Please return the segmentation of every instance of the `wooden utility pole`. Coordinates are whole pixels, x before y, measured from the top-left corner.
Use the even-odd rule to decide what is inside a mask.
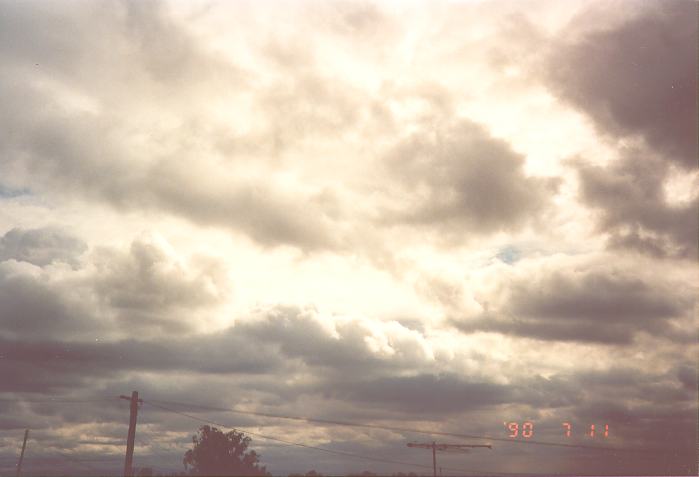
[[[432,443],[432,447],[433,467],[433,476],[436,477],[437,477],[437,473],[436,468],[437,467],[436,462],[436,444],[434,440]]]
[[[124,477],[133,477],[133,455],[135,439],[135,434],[137,418],[138,404],[142,402],[142,400],[138,398],[138,391],[133,391],[131,397],[121,395],[120,399],[130,400],[130,417],[125,460],[124,467]]]
[[[25,429],[24,437],[21,451],[19,459],[17,466],[16,476],[19,477],[21,473],[21,468],[25,451],[27,439],[28,437],[29,429]]]
[[[432,443],[408,443],[407,446],[414,448],[424,448],[432,450],[433,464],[433,476],[437,477],[437,468],[436,451],[446,451],[451,449],[456,450],[468,451],[471,448],[487,448],[492,449],[492,445],[489,444],[485,445],[475,445],[447,444],[439,444],[433,441]]]

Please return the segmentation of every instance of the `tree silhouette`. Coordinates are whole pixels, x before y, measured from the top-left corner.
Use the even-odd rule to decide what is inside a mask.
[[[268,476],[265,466],[259,467],[259,455],[253,450],[246,452],[251,439],[241,432],[233,431],[224,433],[215,427],[205,425],[199,428],[198,434],[192,437],[194,448],[187,451],[184,456],[183,463],[186,469],[191,468],[190,473],[194,475],[217,476]]]

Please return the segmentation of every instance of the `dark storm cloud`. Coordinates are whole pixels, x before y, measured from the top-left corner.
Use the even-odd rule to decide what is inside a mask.
[[[453,373],[435,373],[429,370],[433,364],[425,362],[425,371],[415,373],[415,366],[406,364],[400,376],[376,359],[370,371],[384,375],[371,377],[366,360],[356,360],[354,368],[339,366],[340,373],[328,375],[316,371],[324,367],[323,357],[334,355],[323,343],[332,340],[338,348],[347,346],[356,353],[367,354],[371,351],[328,335],[301,311],[282,308],[272,312],[258,322],[233,327],[218,333],[148,341],[128,340],[108,343],[34,342],[19,343],[3,340],[0,349],[9,350],[3,358],[3,391],[29,391],[60,394],[78,386],[88,396],[113,396],[137,388],[145,399],[161,399],[227,406],[253,402],[258,406],[267,405],[270,412],[343,419],[366,421],[369,415],[382,419],[425,420],[461,415],[466,421],[454,420],[454,432],[468,432],[458,424],[472,421],[489,429],[483,418],[500,421],[502,416],[542,416],[539,422],[560,429],[561,422],[572,421],[579,429],[592,423],[610,423],[612,432],[628,446],[676,447],[679,457],[673,469],[688,462],[683,453],[692,425],[696,390],[688,391],[677,373],[661,373],[622,368],[549,377],[523,376],[505,385]],[[56,429],[75,423],[102,423],[91,431],[101,439],[124,435],[126,408],[111,404],[86,404],[79,409],[70,405],[27,403],[13,412],[40,428],[51,421]],[[153,442],[163,438],[158,430],[190,432],[197,424],[145,405],[138,420],[144,425],[141,438]],[[238,426],[283,425],[283,421],[242,417],[235,414],[205,412],[201,417]],[[600,469],[629,469],[629,460],[615,461],[605,455],[596,458]],[[312,370],[315,383],[287,380]],[[307,399],[323,396],[322,403],[309,412]],[[300,334],[308,336],[306,354],[297,348]],[[60,436],[46,434],[46,442],[60,442]],[[201,410],[177,407],[185,412],[198,414]],[[340,443],[347,438],[340,435],[331,442]],[[300,359],[309,369],[293,364]],[[16,429],[16,424],[7,422],[7,429]],[[201,385],[205,374],[207,382],[205,391]]]
[[[8,335],[0,342],[3,392],[63,393],[76,386],[88,388],[122,382],[125,387],[140,386],[166,398],[170,392],[185,393],[186,401],[201,402],[200,390],[179,386],[172,391],[165,383],[175,375],[196,380],[236,375],[235,382],[246,389],[245,393],[277,406],[288,405],[305,396],[324,396],[339,405],[338,412],[347,404],[363,403],[373,409],[386,409],[398,415],[402,412],[436,414],[469,412],[477,409],[516,403],[537,409],[579,405],[587,394],[579,394],[582,388],[599,396],[641,395],[649,401],[667,402],[687,399],[688,372],[683,368],[668,377],[672,384],[655,383],[651,377],[623,371],[606,375],[519,379],[508,385],[496,384],[487,379],[435,372],[434,363],[425,356],[414,352],[415,342],[393,341],[394,355],[384,357],[370,349],[366,339],[372,334],[356,324],[336,325],[337,335],[332,336],[309,311],[281,307],[270,310],[254,321],[244,322],[216,333],[161,336],[156,339],[74,339],[56,328],[49,334],[66,338],[40,340],[25,333],[12,337]],[[577,282],[561,273],[509,285],[513,292],[507,305],[520,310],[533,324],[534,336],[546,339],[567,339],[569,335],[549,334],[546,322],[553,320],[580,322],[584,333],[577,338],[589,341],[605,341],[590,328],[622,327],[624,337],[631,337],[638,328],[676,313],[681,304],[664,298],[662,290],[653,292],[646,283],[631,278],[585,274]],[[295,376],[309,372],[314,378],[290,384],[279,382],[279,376]],[[143,373],[159,373],[158,384],[145,379],[133,379]],[[502,332],[515,333],[519,330],[503,325]]]
[[[330,419],[346,415],[349,407],[359,402],[372,404],[367,416],[384,409],[396,415],[425,410],[423,400],[435,406],[430,415],[461,412],[504,402],[513,394],[507,389],[482,378],[461,377],[454,374],[434,374],[434,365],[425,357],[410,352],[411,342],[393,343],[395,357],[381,356],[371,349],[367,342],[370,332],[356,325],[341,327],[338,336],[332,336],[303,310],[278,307],[256,321],[240,324],[215,333],[160,337],[156,339],[36,340],[29,338],[0,340],[0,367],[4,377],[0,385],[0,391],[7,393],[65,394],[75,387],[100,395],[113,393],[119,388],[141,389],[151,397],[231,406],[231,399],[250,399],[271,409],[295,409],[295,414],[304,414],[303,401],[323,396],[327,403],[315,413]],[[220,389],[220,394],[203,397],[200,384],[205,378],[209,390]],[[396,377],[396,371],[412,373],[413,377]],[[64,419],[83,419],[64,415]],[[171,383],[177,376],[177,386]]]
[[[697,253],[699,198],[675,205],[667,202],[663,185],[667,175],[667,168],[663,162],[638,151],[627,155],[606,167],[588,165],[582,162],[575,163],[580,181],[580,195],[585,204],[599,211],[598,227],[601,232],[609,234],[609,246],[613,248],[631,249],[653,256],[695,257]]]
[[[68,283],[54,282],[44,274],[28,273],[6,262],[0,264],[0,336],[8,337],[59,338],[74,336],[83,336],[87,333],[102,333],[110,326],[101,320],[97,320],[92,316],[89,300],[81,300]]]
[[[146,373],[151,372],[176,372],[188,374],[229,374],[244,373],[263,374],[282,369],[284,362],[276,348],[263,341],[255,342],[234,327],[218,333],[163,337],[156,339],[121,339],[97,338],[79,341],[67,337],[63,340],[53,339],[38,340],[25,335],[24,339],[2,339],[0,343],[2,354],[0,365],[3,369],[2,392],[63,392],[76,385],[90,387],[90,382],[98,378],[115,380],[126,372]],[[99,329],[91,329],[93,336],[99,336]]]
[[[616,440],[623,439],[627,447],[642,449],[634,459],[620,459],[615,463],[612,455],[603,460],[607,466],[625,466],[629,474],[639,472],[649,473],[653,467],[658,475],[696,475],[697,403],[696,389],[690,393],[677,393],[675,382],[657,374],[624,370],[638,381],[636,385],[609,383],[603,386],[596,386],[589,376],[578,380],[580,387],[586,391],[586,399],[566,411],[568,422],[576,422],[577,432],[588,431],[592,423],[599,431],[604,423],[609,426],[611,437]],[[655,393],[647,394],[648,389],[655,389]]]
[[[79,239],[57,228],[44,227],[39,229],[29,229],[13,228],[0,237],[0,262],[11,259],[28,262],[40,266],[47,265],[55,261],[75,264],[76,258],[84,252],[87,248],[86,244]]]
[[[690,310],[693,299],[688,291],[681,287],[673,290],[669,284],[649,282],[623,271],[607,270],[593,270],[583,271],[562,269],[542,273],[512,282],[507,285],[507,298],[500,309],[472,319],[451,320],[455,326],[465,332],[488,331],[547,340],[572,341],[614,344],[630,344],[638,332],[644,331],[662,336],[672,335],[673,329],[670,320],[684,316]]]
[[[535,423],[536,434],[541,441],[556,441],[561,435],[562,423],[567,422],[572,425],[572,434],[568,442],[591,445],[611,445],[628,449],[637,449],[644,454],[653,453],[657,456],[674,451],[679,455],[674,467],[680,469],[692,462],[685,456],[691,448],[693,431],[696,427],[696,389],[692,391],[683,390],[680,382],[670,373],[645,369],[612,366],[608,369],[555,374],[548,378],[538,377],[519,379],[512,385],[513,397],[508,402],[512,404],[523,403],[528,407],[512,405],[501,408],[503,414],[514,420],[521,419],[523,415],[530,416]],[[633,474],[635,462],[627,457],[618,460],[614,454],[605,453],[598,456],[602,460],[601,473],[606,474],[611,468],[626,468],[629,474]],[[610,440],[603,439],[604,424],[609,426]],[[591,424],[596,426],[596,439],[591,439],[589,434]]]
[[[561,97],[589,115],[602,133],[619,137],[641,136],[649,147],[665,159],[687,168],[697,167],[697,24],[698,4],[692,1],[677,0],[664,2],[630,2],[628,6],[634,5],[642,11],[625,22],[612,28],[594,29],[580,38],[564,42],[549,60],[548,73],[553,90]],[[583,14],[572,21],[586,22],[591,18]],[[604,8],[613,8],[618,5],[603,3]]]
[[[687,360],[679,358],[680,365],[667,364],[667,372],[661,373],[654,371],[648,371],[614,365],[602,372],[598,371],[585,371],[562,377],[570,382],[574,382],[577,388],[585,390],[586,397],[593,401],[600,396],[612,396],[616,392],[620,396],[637,396],[645,401],[668,405],[680,403],[691,403],[696,399],[697,389],[687,389],[680,372],[688,366]]]
[[[113,377],[125,371],[180,371],[188,373],[228,374],[239,373],[262,374],[281,371],[284,366],[290,367],[331,368],[351,376],[370,364],[376,372],[401,366],[408,367],[417,359],[409,354],[407,358],[395,361],[375,356],[364,341],[368,331],[353,327],[344,328],[347,335],[337,338],[330,336],[319,324],[298,309],[282,308],[273,310],[257,321],[239,324],[216,333],[200,334],[193,333],[136,339],[111,339],[94,321],[82,320],[83,333],[97,338],[86,340],[71,339],[76,319],[66,311],[64,320],[49,312],[56,308],[55,303],[45,299],[43,304],[49,317],[36,316],[27,322],[33,327],[47,327],[47,333],[38,333],[17,329],[18,324],[10,320],[17,316],[25,317],[34,310],[25,303],[22,309],[15,307],[7,310],[7,319],[3,320],[5,337],[0,344],[3,356],[0,363],[6,370],[3,391],[40,391],[45,384],[47,391],[60,385],[62,379],[67,385],[79,380],[85,381],[97,377]],[[52,339],[48,336],[66,336],[62,339]]]
[[[697,367],[690,364],[686,364],[678,366],[677,371],[677,376],[680,381],[686,390],[693,392],[697,391],[698,372]]]
[[[530,177],[523,172],[524,158],[512,150],[506,142],[491,137],[483,127],[467,120],[462,122],[417,133],[398,145],[386,160],[386,164],[390,171],[405,187],[403,199],[405,204],[402,210],[388,214],[385,220],[390,223],[405,223],[440,227],[455,234],[465,230],[472,233],[488,233],[516,229],[537,216],[546,204],[549,195],[556,190],[556,180]]]
[[[624,150],[622,158],[605,167],[586,165],[580,161],[575,163],[580,180],[580,195],[583,202],[599,212],[598,230],[608,235],[608,246],[613,249],[630,250],[657,257],[697,257],[698,199],[674,206],[665,201],[663,187],[669,177],[670,165],[677,165],[683,170],[695,170],[697,163],[697,22],[698,7],[696,2],[679,1],[639,3],[639,10],[629,19],[612,27],[593,28],[577,39],[565,39],[549,59],[547,75],[550,86],[556,94],[590,116],[601,133],[619,139],[642,137],[648,150]],[[593,13],[585,12],[572,22],[587,22]],[[606,4],[598,4],[598,8],[611,8]]]
[[[605,423],[609,426],[611,439],[608,444],[633,449],[645,449],[644,453],[659,456],[671,451],[677,453],[674,469],[686,468],[692,461],[686,458],[696,437],[696,411],[697,389],[688,390],[672,372],[652,371],[647,369],[611,366],[607,369],[556,374],[549,378],[537,377],[517,380],[514,386],[514,398],[510,402],[523,402],[530,406],[541,440],[548,440],[559,434],[563,422],[573,423],[573,436],[570,442],[605,445],[605,440],[593,442],[583,436],[594,423],[598,432],[598,439]],[[633,460],[623,459],[615,462],[613,454],[599,455],[604,463],[600,468],[626,467],[630,471],[634,466]]]
[[[413,376],[385,376],[380,378],[367,380],[357,378],[335,383],[330,386],[325,386],[318,391],[333,397],[356,403],[363,403],[373,408],[380,407],[402,412],[419,414],[423,416],[467,411],[497,405],[508,401],[512,396],[511,389],[505,386],[487,382],[474,381],[457,375],[447,374],[440,375],[428,374],[421,374]]]
[[[278,367],[281,363],[275,353],[245,341],[234,334],[219,336],[190,336],[186,339],[99,341],[85,342],[65,341],[26,341],[4,340],[0,343],[3,355],[0,365],[4,368],[2,387],[4,392],[42,391],[49,392],[77,384],[86,385],[95,378],[115,378],[125,371],[147,372],[152,371],[173,371],[221,374],[250,373],[264,373]]]
[[[588,273],[579,276],[556,273],[539,281],[520,283],[513,291],[513,297],[510,303],[512,307],[524,316],[531,317],[596,320],[608,323],[639,323],[664,317],[673,317],[683,312],[685,303],[676,301],[658,288],[632,276],[609,274]]]

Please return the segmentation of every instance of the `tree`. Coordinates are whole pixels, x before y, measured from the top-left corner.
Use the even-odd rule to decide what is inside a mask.
[[[215,427],[204,425],[199,430],[197,435],[192,437],[194,448],[186,452],[183,459],[185,469],[191,468],[190,473],[194,475],[219,476],[268,476],[265,466],[259,467],[259,455],[253,450],[246,452],[252,438],[245,436],[242,432],[232,431],[224,433]]]

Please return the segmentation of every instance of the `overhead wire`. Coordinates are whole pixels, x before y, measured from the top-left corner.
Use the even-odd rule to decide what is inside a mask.
[[[557,447],[595,450],[613,452],[640,452],[645,454],[659,452],[668,452],[672,449],[628,448],[567,443],[560,443],[526,439],[522,440],[483,435],[448,432],[405,427],[327,419],[272,413],[251,411],[234,408],[224,408],[184,402],[149,399],[148,404],[173,412],[181,413],[173,409],[166,409],[162,404],[187,407],[191,409],[206,411],[227,412],[268,418],[292,420],[311,423],[393,431],[398,432],[450,437],[465,439],[472,439],[502,442],[513,444],[524,444]],[[115,396],[86,399],[74,399],[57,396],[44,399],[0,398],[0,402],[19,402],[65,404],[114,401],[118,401],[119,397]],[[256,434],[265,439],[283,443],[290,446],[299,444]],[[180,414],[195,419],[200,419],[185,413]],[[343,452],[327,449],[321,450],[336,453]],[[302,443],[302,447],[315,448]]]
[[[391,426],[376,424],[324,419],[268,413],[243,410],[232,408],[220,408],[195,404],[172,401],[150,400],[152,402],[170,404],[213,411],[252,415],[262,417],[292,420],[331,425],[394,431],[395,432],[415,433],[436,436],[454,437],[464,439],[473,439],[503,442],[514,444],[523,444],[570,448],[575,448],[616,452],[647,452],[651,449],[637,449],[566,443],[559,443],[527,439],[518,440],[510,438],[503,438],[486,435],[482,435],[458,433],[411,428],[398,426]]]
[[[21,403],[25,402],[32,403],[39,403],[76,404],[97,402],[116,401],[116,398],[112,397],[104,397],[106,398],[83,399],[50,398],[46,399],[35,399],[13,398],[0,398],[0,402],[8,402]]]
[[[290,445],[332,454],[364,460],[401,465],[423,468],[432,469],[432,466],[416,463],[387,459],[331,449],[295,442],[266,435],[254,432],[235,426],[220,423],[188,414],[156,403],[152,400],[143,400],[144,404],[148,404],[157,408],[170,412],[204,423],[220,427],[226,429],[231,429],[264,439],[280,442]],[[528,474],[505,472],[501,472],[479,471],[475,470],[469,471],[447,467],[441,469],[459,472],[466,474],[510,475],[514,475],[519,476]]]

